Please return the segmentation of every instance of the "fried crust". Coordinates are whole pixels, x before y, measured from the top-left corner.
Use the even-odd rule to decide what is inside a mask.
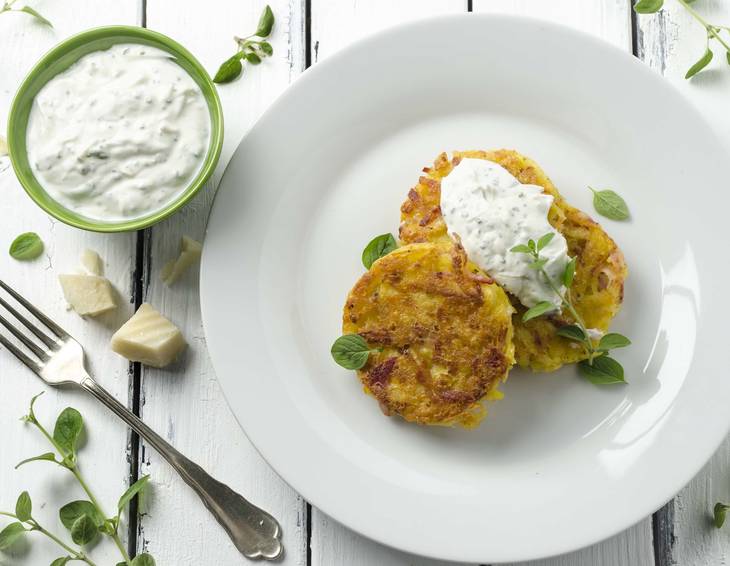
[[[449,240],[443,243],[420,243],[403,246],[375,262],[356,284],[348,296],[343,315],[343,332],[360,334],[371,348],[380,350],[371,354],[367,363],[358,373],[365,391],[376,398],[385,414],[396,414],[408,421],[431,425],[456,425],[471,427],[479,423],[486,413],[481,401],[485,398],[500,398],[496,385],[505,380],[514,360],[511,320],[513,309],[505,292],[482,272],[468,262],[462,246]]]
[[[450,240],[440,207],[440,181],[464,158],[477,158],[493,161],[505,168],[522,183],[542,186],[545,193],[555,197],[548,215],[549,223],[566,238],[570,256],[577,258],[576,275],[570,290],[575,307],[588,327],[605,332],[620,308],[627,270],[623,254],[616,244],[599,225],[583,212],[567,203],[547,176],[535,162],[513,150],[502,149],[494,151],[456,151],[450,160],[445,152],[439,155],[431,168],[425,168],[419,182],[409,193],[401,208],[400,241],[405,244],[421,242],[444,242]],[[565,364],[580,361],[586,357],[582,349],[575,343],[555,335],[558,327],[575,322],[568,313],[534,319],[525,323],[520,320],[526,309],[510,294],[516,312],[513,319],[516,364],[538,371],[553,371]]]

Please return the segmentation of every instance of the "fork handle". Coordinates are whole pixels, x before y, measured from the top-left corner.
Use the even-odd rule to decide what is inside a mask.
[[[211,477],[199,466],[184,456],[150,428],[140,419],[91,378],[87,377],[80,385],[110,409],[151,445],[157,450],[197,494],[222,527],[224,528],[239,551],[248,558],[274,560],[282,556],[281,530],[277,521],[269,514],[251,503],[227,486]]]

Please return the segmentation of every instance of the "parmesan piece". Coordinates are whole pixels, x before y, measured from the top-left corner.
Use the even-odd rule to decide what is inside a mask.
[[[81,316],[89,316],[93,317],[112,310],[116,308],[112,286],[106,278],[93,275],[85,275],[70,274],[66,275],[58,275],[65,299],[74,310]]]
[[[102,276],[103,272],[102,261],[98,253],[90,249],[85,249],[81,256],[81,266],[84,272],[89,275]]]
[[[133,317],[122,326],[113,336],[111,342],[111,350],[132,361],[136,361],[152,367],[164,367],[172,363],[175,359],[186,347],[186,343],[179,329],[171,322],[154,309],[151,305],[143,303]]]
[[[177,259],[173,259],[166,263],[161,272],[161,279],[166,285],[170,286],[176,282],[189,268],[200,260],[202,253],[202,244],[192,239],[187,236],[183,236],[181,240],[181,250]]]

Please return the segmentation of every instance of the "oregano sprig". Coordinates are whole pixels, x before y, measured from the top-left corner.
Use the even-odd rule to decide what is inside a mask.
[[[46,461],[68,470],[75,478],[89,499],[72,501],[60,509],[59,518],[75,544],[81,547],[91,544],[101,535],[110,537],[119,550],[123,560],[118,566],[154,566],[154,560],[149,554],[143,553],[131,560],[119,536],[119,529],[122,514],[134,497],[142,494],[150,478],[145,476],[130,486],[120,498],[114,515],[110,517],[104,513],[100,504],[80,470],[78,463],[78,444],[84,430],[84,420],[77,410],[69,407],[63,410],[57,419],[52,434],[39,422],[33,407],[40,394],[31,399],[29,412],[21,420],[35,427],[50,443],[54,451],[24,459],[17,465],[16,469],[31,462]],[[67,553],[53,562],[51,566],[62,566],[71,561],[81,561],[93,566],[94,562],[80,548],[74,548],[39,525],[32,515],[32,502],[25,491],[18,499],[15,513],[0,512],[0,514],[17,520],[0,531],[0,551],[8,548],[27,532],[38,531],[54,541]]]
[[[223,84],[231,82],[240,77],[244,70],[243,65],[244,61],[252,65],[259,65],[263,59],[273,54],[273,46],[265,39],[270,36],[275,22],[275,18],[272,9],[267,4],[261,15],[255,32],[251,35],[244,37],[233,37],[238,47],[237,52],[222,63],[213,79],[215,83]]]
[[[39,22],[50,27],[54,27],[48,19],[41,15],[38,11],[31,7],[26,5],[20,8],[14,8],[13,6],[17,0],[6,0],[3,4],[2,8],[0,8],[0,14],[7,12],[22,12],[28,14],[32,16]]]
[[[694,0],[676,0],[680,5],[697,21],[705,28],[707,40],[705,50],[701,57],[689,68],[685,75],[685,79],[689,79],[704,69],[713,60],[713,54],[711,42],[717,42],[725,51],[726,60],[730,65],[730,26],[715,25],[708,22],[691,6]],[[663,8],[664,4],[664,0],[639,0],[634,6],[634,10],[640,14],[652,14],[657,12]],[[728,39],[724,38],[723,34],[727,35]]]
[[[617,333],[610,333],[601,337],[597,345],[583,319],[574,306],[570,288],[574,280],[576,268],[576,258],[571,258],[564,271],[560,281],[553,280],[544,267],[548,261],[539,254],[552,240],[556,233],[552,232],[544,235],[536,241],[531,239],[527,243],[515,246],[509,251],[528,255],[532,260],[529,267],[538,271],[559,300],[562,307],[568,311],[576,324],[564,325],[556,330],[557,335],[577,343],[584,349],[587,358],[578,364],[581,374],[594,384],[601,385],[616,383],[625,383],[623,366],[608,355],[610,350],[630,345],[630,340],[624,336]],[[548,301],[542,301],[529,309],[523,314],[522,321],[526,322],[555,310],[555,303]]]

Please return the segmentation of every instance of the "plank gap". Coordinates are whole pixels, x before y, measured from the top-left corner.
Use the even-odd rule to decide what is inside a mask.
[[[667,504],[652,515],[652,534],[655,566],[671,566],[676,563],[673,557],[675,540],[674,523],[675,519],[674,506],[674,500],[670,500]]]
[[[637,15],[633,7],[635,0],[633,0],[628,3],[628,8],[630,13],[631,39],[631,45],[632,53],[635,57],[639,57],[639,31]]]

